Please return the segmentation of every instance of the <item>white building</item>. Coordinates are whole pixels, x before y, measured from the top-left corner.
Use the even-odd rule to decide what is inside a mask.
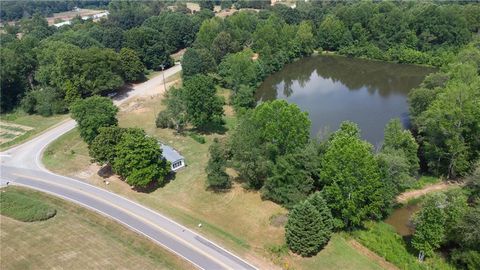
[[[170,162],[171,166],[171,170],[175,172],[180,169],[186,166],[184,157],[179,154],[176,150],[171,147],[170,146],[159,143],[162,150],[162,154],[165,159]]]

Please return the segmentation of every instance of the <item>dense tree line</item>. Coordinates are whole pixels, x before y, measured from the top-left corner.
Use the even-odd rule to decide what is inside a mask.
[[[1,73],[1,112],[8,111],[16,107],[23,98],[22,106],[26,112],[47,115],[66,112],[71,101],[77,98],[83,98],[93,95],[103,95],[117,90],[126,82],[142,80],[147,69],[158,70],[174,65],[170,56],[173,52],[191,45],[202,21],[214,15],[207,11],[194,14],[170,11],[166,8],[167,2],[140,2],[112,1],[109,5],[110,16],[97,23],[90,20],[73,19],[72,24],[56,28],[48,25],[47,21],[38,13],[30,19],[25,19],[13,26],[5,27],[6,33],[1,34],[0,58],[2,62]]]
[[[437,175],[444,175],[450,178],[467,175],[471,171],[473,166],[480,156],[480,108],[479,104],[480,100],[480,54],[479,41],[477,40],[459,52],[455,61],[446,66],[439,72],[428,76],[419,88],[413,90],[409,95],[410,107],[410,112],[413,124],[413,128],[417,135],[417,139],[421,144],[420,151],[422,159],[430,172]]]
[[[55,13],[73,10],[75,7],[84,8],[96,8],[107,7],[110,0],[91,1],[71,0],[57,0],[55,1],[6,1],[2,3],[2,7],[0,11],[0,18],[2,21],[17,20],[24,18],[29,18],[35,14],[40,14],[43,16],[48,17],[53,16],[53,13]]]

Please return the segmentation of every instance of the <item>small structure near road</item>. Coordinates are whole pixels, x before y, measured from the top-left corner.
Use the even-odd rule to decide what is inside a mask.
[[[165,159],[170,162],[171,166],[171,171],[175,172],[180,169],[186,166],[185,165],[185,160],[183,156],[179,154],[176,150],[169,146],[161,143],[159,143],[160,147],[162,150],[162,154]]]

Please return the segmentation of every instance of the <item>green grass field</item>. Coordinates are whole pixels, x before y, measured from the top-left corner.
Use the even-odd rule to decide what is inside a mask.
[[[57,209],[57,215],[45,221],[31,222],[21,222],[2,215],[0,226],[0,268],[5,270],[16,269],[130,269],[194,269],[191,265],[163,249],[146,238],[133,232],[111,220],[91,211],[55,197],[28,189],[11,186],[2,190],[2,196],[6,194],[13,194],[29,198],[51,206]]]
[[[174,147],[186,158],[187,167],[179,171],[174,179],[163,187],[147,193],[134,192],[126,183],[114,176],[110,177],[108,189],[139,202],[151,208],[159,211],[206,236],[265,269],[272,268],[272,261],[283,267],[287,264],[288,268],[303,269],[378,269],[378,265],[351,247],[341,235],[335,236],[327,247],[315,257],[303,259],[296,256],[283,254],[279,258],[270,252],[268,247],[282,245],[284,241],[284,226],[273,226],[270,222],[271,216],[287,214],[287,210],[272,202],[262,200],[259,192],[242,189],[240,182],[235,184],[229,192],[219,193],[210,192],[205,189],[206,174],[204,170],[208,160],[208,148],[215,137],[223,137],[227,134],[202,134],[206,141],[203,145],[189,136],[176,134],[173,130],[156,128],[154,124],[155,113],[163,109],[159,99],[132,100],[136,103],[135,110],[120,111],[118,115],[120,127],[141,127],[149,134]],[[91,183],[104,187],[103,179],[97,173],[100,167],[90,163],[87,146],[80,138],[78,131],[74,130],[64,135],[46,149],[44,161],[47,168],[63,174],[85,179]],[[227,128],[235,125],[236,121],[231,109],[225,105]],[[200,230],[197,226],[199,223],[204,224]],[[226,95],[225,90],[221,90],[222,97]],[[131,108],[128,103],[124,108]]]
[[[5,189],[0,194],[0,214],[14,219],[20,221],[29,222],[46,220],[52,217],[56,214],[56,210],[51,206],[41,201],[21,193],[14,190],[16,189],[9,190]]]
[[[32,128],[21,135],[7,142],[0,144],[0,151],[1,151],[25,141],[53,126],[68,118],[68,115],[56,115],[48,117],[44,117],[39,115],[29,115],[21,111],[18,111],[10,113],[0,115],[0,119],[2,122],[16,124]],[[1,129],[12,130],[12,128],[0,127]]]

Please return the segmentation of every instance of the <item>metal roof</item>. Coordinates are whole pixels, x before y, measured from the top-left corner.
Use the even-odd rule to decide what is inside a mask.
[[[171,162],[172,163],[179,160],[183,160],[185,158],[179,154],[176,150],[169,146],[168,145],[160,144],[160,148],[162,149],[162,154],[165,158],[166,160]]]

